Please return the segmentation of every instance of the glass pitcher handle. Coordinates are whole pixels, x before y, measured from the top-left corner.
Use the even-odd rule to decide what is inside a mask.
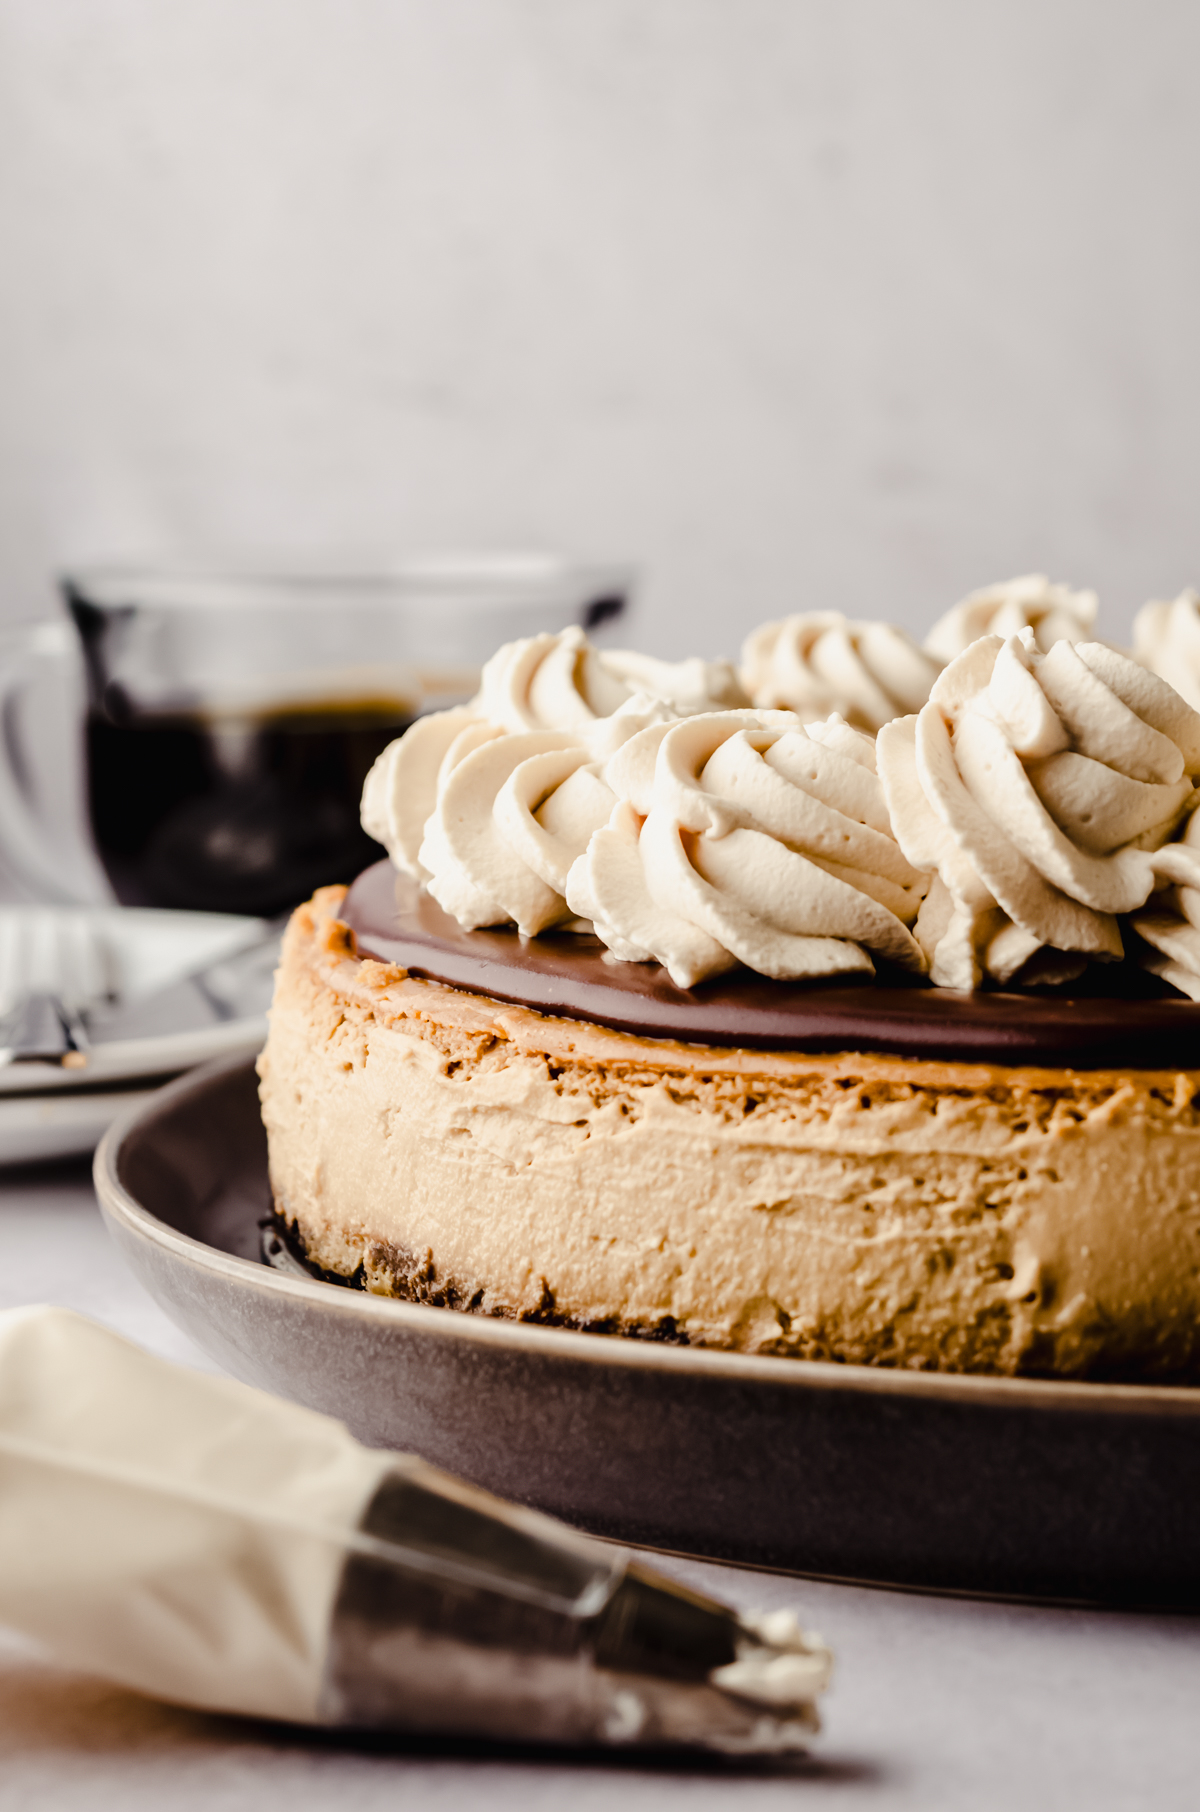
[[[51,621],[23,625],[0,632],[0,861],[35,898],[52,903],[89,904],[112,898],[87,844],[78,797],[80,763],[78,710],[72,697],[77,679],[75,643],[68,624]],[[54,706],[41,723],[36,752],[28,735],[29,693],[39,678],[54,685]],[[52,798],[39,783],[39,770],[53,766],[59,770],[52,776]]]

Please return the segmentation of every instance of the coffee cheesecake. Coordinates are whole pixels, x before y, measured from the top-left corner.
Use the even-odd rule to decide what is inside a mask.
[[[908,1367],[1098,1377],[1191,1378],[1200,1366],[1200,1008],[1190,996],[1200,853],[1188,838],[1200,759],[1200,718],[1164,683],[1100,643],[1039,645],[1030,629],[975,641],[940,672],[925,706],[871,736],[842,721],[634,689],[563,728],[473,706],[420,721],[376,766],[363,814],[392,857],[298,910],[288,932],[260,1075],[276,1211],[313,1267],[381,1294],[507,1318],[759,1353]],[[558,649],[524,650],[505,667],[528,678]]]

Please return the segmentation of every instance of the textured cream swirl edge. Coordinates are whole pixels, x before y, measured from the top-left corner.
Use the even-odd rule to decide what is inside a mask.
[[[807,730],[792,713],[721,712],[647,722],[642,708],[594,724],[590,731],[504,731],[462,708],[418,721],[390,751],[364,793],[364,824],[373,835],[386,834],[392,856],[466,929],[511,921],[524,936],[581,919],[590,920],[616,960],[661,961],[682,987],[741,962],[763,974],[791,978],[872,971],[868,949],[917,971],[925,965],[910,930],[924,888],[891,835],[870,739],[836,719]]]
[[[1172,601],[1150,601],[1140,610],[1134,620],[1134,656],[1141,664],[1171,685],[1195,709],[1200,710],[1200,594],[1188,588]]]
[[[792,712],[744,711],[707,714],[641,731],[606,763],[601,774],[620,802],[607,825],[594,833],[567,877],[567,900],[619,960],[660,961],[682,989],[738,963],[774,979],[805,979],[873,970],[868,950],[920,973],[925,961],[905,922],[914,919],[924,887],[886,828],[886,808],[875,772],[872,740],[837,718],[807,728]]]
[[[610,719],[593,718],[583,738],[551,734],[551,741],[536,740],[502,756],[498,750],[463,776],[450,798],[463,803],[482,784],[503,833],[499,838],[485,812],[480,837],[463,836],[461,824],[448,839],[435,822],[428,853],[442,871],[432,890],[464,922],[472,925],[513,919],[527,934],[555,923],[570,923],[572,907],[565,898],[570,873],[598,830],[613,830],[612,863],[624,862],[628,878],[622,928],[610,913],[607,920],[585,890],[582,872],[576,875],[575,911],[587,902],[614,955],[624,960],[650,960],[647,944],[661,943],[664,961],[678,974],[710,974],[737,961],[737,955],[705,929],[713,899],[704,891],[725,878],[735,895],[740,881],[755,870],[742,839],[741,861],[735,874],[722,874],[721,863],[736,847],[717,850],[710,823],[707,843],[697,846],[710,874],[681,865],[673,839],[664,835],[661,815],[645,840],[643,819],[649,815],[648,804],[640,816],[617,798],[604,779],[604,756],[626,739],[638,736],[647,724],[646,711],[658,719],[659,740],[673,721],[673,713],[661,704],[629,699]],[[1021,848],[1007,850],[1007,881],[1029,881],[1028,867],[1033,866],[1035,893],[1041,884],[1040,905],[1054,908],[1049,921],[1043,918],[1038,930],[1054,933],[1048,938],[1005,911],[964,848],[938,819],[921,784],[908,788],[907,814],[901,801],[904,790],[904,753],[885,775],[897,800],[891,808],[906,826],[908,852],[917,867],[934,877],[918,921],[918,937],[928,953],[936,983],[959,987],[976,985],[982,972],[999,981],[1067,979],[1084,965],[1088,954],[1118,956],[1122,949],[1113,913],[1130,909],[1129,893],[1144,895],[1148,871],[1152,898],[1139,898],[1132,922],[1149,947],[1139,959],[1184,991],[1200,999],[1200,839],[1195,818],[1174,841],[1163,842],[1177,811],[1179,789],[1166,797],[1166,818],[1158,823],[1127,821],[1109,799],[1101,817],[1135,833],[1121,840],[1133,859],[1099,864],[1088,850],[1074,851],[1052,835],[1046,840],[1046,822],[1036,825],[1048,845],[1051,870],[1065,858],[1069,878],[1064,888],[1039,873],[1036,862],[1023,868]],[[435,877],[421,859],[430,803],[442,781],[488,743],[509,740],[502,729],[477,718],[474,705],[424,718],[380,760],[364,791],[364,825],[387,845],[397,864],[428,884]],[[1165,750],[1168,766],[1177,771],[1183,764],[1178,749],[1169,749],[1153,724],[1133,724],[1134,740],[1142,739],[1141,766],[1132,744],[1123,752],[1133,775],[1110,770],[1107,784],[1126,791],[1125,806],[1139,807],[1148,788],[1152,793],[1172,783],[1162,769]],[[1054,744],[1065,735],[1062,724],[1044,697],[1033,702],[1043,721],[1017,724],[1024,753],[1036,761],[1054,754],[1080,762],[1079,750]],[[761,924],[750,935],[730,901],[725,929],[731,942],[765,974],[780,968],[779,943],[767,949]],[[1194,771],[1197,757],[1194,715],[1169,688],[1159,686],[1157,696],[1160,717],[1164,698],[1169,702],[1167,730],[1191,724],[1190,762]],[[648,917],[644,876],[648,859],[662,899],[684,902],[689,912],[677,912],[670,931],[661,905]],[[1124,672],[1126,692],[1137,691],[1135,669],[1103,644],[1094,644],[1088,651],[1093,664]],[[1092,723],[1089,741],[1109,757],[1123,748],[1121,735],[1113,741],[1111,699],[1108,722]],[[1114,875],[1126,894],[1114,901],[1088,897],[1088,881],[1112,881]],[[937,795],[939,770],[944,794],[947,778],[938,748],[924,749],[926,780],[933,774],[933,792]],[[848,960],[860,969],[868,965],[860,950],[856,958],[844,950],[819,953],[812,947],[806,957],[842,966]],[[1054,804],[1054,784],[1043,761],[1039,805]],[[974,821],[990,844],[996,829],[985,810]],[[770,896],[770,887],[759,878],[754,885],[755,905]],[[960,818],[971,788],[959,784],[956,801]],[[1084,755],[1085,773],[1108,765]],[[1028,794],[1016,802],[1025,812],[1038,810]],[[1019,719],[1021,701],[1009,698],[1006,709]],[[918,718],[909,718],[909,732],[900,732],[898,742],[919,728]],[[466,824],[480,815],[471,807],[460,815]],[[1041,965],[1034,973],[1018,974],[1032,959]],[[1023,638],[1027,654],[1034,654],[1035,638]],[[1072,788],[1068,784],[1064,794],[1069,820]],[[863,878],[860,870],[852,875],[860,892]],[[1048,732],[1051,742],[1042,746],[1037,736]],[[985,786],[988,798],[994,802],[997,789]],[[1088,741],[1087,723],[1075,726]],[[404,761],[396,760],[403,746]],[[985,742],[991,728],[983,727]]]
[[[694,658],[674,663],[632,652],[597,649],[578,626],[553,634],[543,634],[506,644],[484,665],[479,692],[471,707],[475,714],[511,732],[539,730],[587,730],[598,720],[612,717],[637,696],[672,705],[679,715],[743,702],[737,676],[730,662]]]
[[[980,638],[993,633],[1005,638],[1031,627],[1040,649],[1045,653],[1059,639],[1077,641],[1091,638],[1098,606],[1094,591],[1074,589],[1062,582],[1051,582],[1044,574],[1030,574],[984,587],[968,595],[939,618],[925,639],[925,650],[948,664]]]
[[[425,716],[382,752],[365,779],[360,812],[364,829],[383,845],[398,867],[424,883],[431,877],[419,858],[426,824],[436,808],[441,781],[478,745],[499,735],[544,731],[573,733],[601,760],[644,724],[741,700],[740,686],[730,662],[693,659],[672,663],[625,651],[597,651],[578,627],[505,643],[485,665],[479,693],[470,703]]]
[[[886,727],[877,739],[880,771],[897,840],[912,865],[934,876],[915,928],[936,985],[972,990],[986,977],[998,982],[1067,980],[1093,958],[1116,960],[1124,954],[1117,915],[1138,914],[1157,889],[1200,882],[1200,849],[1173,835],[1196,802],[1195,780],[1200,771],[1200,718],[1171,688],[1104,644],[1059,641],[1043,654],[1030,627],[1014,637],[982,637],[945,669],[923,711]]]
[[[922,707],[943,663],[921,647],[902,630],[880,621],[853,621],[834,611],[813,611],[762,624],[743,643],[740,681],[755,708],[792,710],[805,721],[820,721],[836,712],[855,727],[875,733],[885,722]]]
[[[1152,896],[1144,910],[1133,914],[1131,924],[1145,946],[1138,954],[1142,965],[1194,1000],[1200,1002],[1200,810],[1192,812],[1176,845],[1169,845],[1160,854],[1165,858],[1170,852],[1181,864],[1174,878]],[[1189,878],[1183,874],[1182,858],[1186,856],[1194,863],[1195,871]]]

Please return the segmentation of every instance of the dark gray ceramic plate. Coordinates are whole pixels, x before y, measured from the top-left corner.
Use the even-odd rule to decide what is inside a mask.
[[[226,1058],[173,1083],[109,1131],[96,1157],[97,1188],[111,1231],[151,1295],[205,1350],[236,1376],[342,1418],[367,1443],[413,1450],[470,1479],[594,1531],[635,1543],[812,1574],[930,1589],[1200,1608],[1200,1389],[1079,1384],[910,1373],[747,1356],[595,1336],[392,1302],[343,1287],[280,1274],[258,1261],[260,1223],[271,1209],[253,1066]]]

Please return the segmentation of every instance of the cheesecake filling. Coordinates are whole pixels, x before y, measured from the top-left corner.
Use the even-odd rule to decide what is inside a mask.
[[[823,1057],[689,1046],[546,1017],[356,957],[333,891],[296,915],[288,937],[261,1075],[275,1202],[316,1263],[379,1292],[491,1314],[772,1354],[955,1370],[1181,1378],[1196,1367],[1200,1342],[1200,1282],[1179,1256],[1200,1244],[1200,1072],[1047,1072],[855,1055]]]

